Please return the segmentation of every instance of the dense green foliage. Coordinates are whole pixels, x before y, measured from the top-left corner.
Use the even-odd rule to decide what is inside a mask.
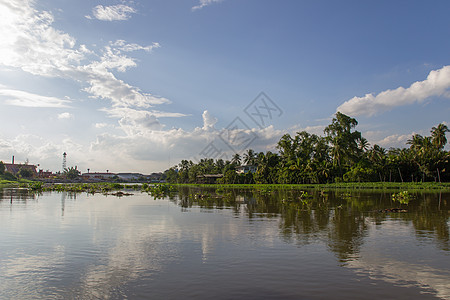
[[[165,172],[166,180],[171,183],[201,183],[202,175],[223,174],[222,178],[218,179],[216,183],[231,184],[256,183],[261,184],[320,184],[346,182],[450,182],[450,152],[443,150],[447,142],[446,135],[449,130],[445,124],[441,124],[431,129],[431,136],[423,136],[416,134],[408,141],[409,148],[391,148],[387,150],[377,144],[370,146],[368,142],[356,128],[358,124],[357,120],[338,112],[324,131],[325,136],[320,136],[303,131],[297,133],[293,137],[289,134],[283,135],[277,144],[278,153],[268,152],[255,153],[252,149],[247,150],[242,159],[239,154],[235,154],[231,161],[217,160],[205,158],[196,163],[186,160]],[[237,174],[235,169],[241,165],[241,161],[245,164],[258,166],[255,173]]]
[[[16,174],[23,178],[29,178],[33,177],[33,173],[30,169],[22,167],[23,168],[20,168],[18,173]]]
[[[64,176],[69,179],[77,179],[81,172],[77,169],[77,166],[74,167],[65,168],[64,171]]]
[[[12,181],[16,181],[17,179],[14,175],[9,172],[6,171],[6,168],[3,161],[0,161],[0,183],[6,184]]]

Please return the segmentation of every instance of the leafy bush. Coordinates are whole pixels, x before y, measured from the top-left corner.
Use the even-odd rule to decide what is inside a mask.
[[[17,179],[12,173],[8,172],[4,172],[4,175],[3,173],[2,178],[5,180],[12,181],[16,181]]]
[[[29,178],[33,176],[33,172],[29,169],[27,168],[23,168],[23,167],[19,169],[18,175],[23,178]]]

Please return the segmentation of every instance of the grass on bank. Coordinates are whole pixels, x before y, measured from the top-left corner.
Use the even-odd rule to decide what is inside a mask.
[[[209,187],[222,188],[231,188],[254,189],[266,188],[275,189],[348,189],[352,190],[357,189],[367,189],[371,190],[375,189],[390,190],[450,190],[450,183],[426,182],[425,183],[419,182],[407,182],[403,183],[385,182],[366,182],[362,183],[340,183],[318,184],[174,184],[177,186]]]
[[[269,189],[273,190],[280,189],[310,189],[331,190],[335,189],[350,190],[414,190],[435,191],[450,190],[450,182],[443,183],[435,182],[375,182],[347,183],[311,184],[171,184],[167,183],[151,184],[146,183],[137,185],[106,182],[98,183],[76,183],[54,184],[49,184],[39,181],[33,181],[22,179],[14,181],[5,179],[0,176],[0,187],[21,187],[28,188],[32,190],[47,191],[93,192],[106,192],[114,190],[119,190],[124,188],[144,191],[153,194],[163,194],[167,192],[172,192],[176,186],[198,187],[228,189],[236,188],[243,189]]]

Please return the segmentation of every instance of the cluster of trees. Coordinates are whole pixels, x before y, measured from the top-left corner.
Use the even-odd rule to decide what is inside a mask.
[[[199,175],[210,174],[224,174],[219,183],[258,183],[275,184],[279,183],[288,184],[311,183],[352,182],[401,182],[450,181],[450,152],[443,150],[447,142],[446,135],[449,130],[445,123],[431,128],[431,136],[422,136],[416,133],[408,142],[409,148],[394,148],[386,149],[378,145],[370,146],[367,140],[355,129],[358,124],[357,120],[346,115],[338,112],[324,131],[325,136],[320,136],[303,131],[293,136],[286,134],[282,136],[277,145],[278,152],[255,153],[251,148],[242,157],[236,153],[230,161],[207,159],[203,159],[196,163],[184,159],[179,165],[165,171],[166,181],[174,183],[195,183]],[[255,174],[236,174],[235,169],[242,164],[258,166]]]

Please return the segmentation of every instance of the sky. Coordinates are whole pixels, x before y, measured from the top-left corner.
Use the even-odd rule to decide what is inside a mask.
[[[242,154],[250,148],[256,151],[275,151],[278,140],[286,133],[293,135],[302,130],[321,135],[337,111],[358,119],[357,128],[373,147],[374,143],[386,148],[407,146],[406,142],[413,134],[430,135],[431,128],[441,123],[450,124],[450,17],[450,2],[446,0],[423,1],[297,0],[78,0],[0,0],[0,160],[36,164],[41,170],[62,171],[63,153],[67,152],[67,167],[76,166],[82,172],[138,172],[144,174],[163,171],[185,159],[196,161],[204,157],[230,159],[234,153]]]

